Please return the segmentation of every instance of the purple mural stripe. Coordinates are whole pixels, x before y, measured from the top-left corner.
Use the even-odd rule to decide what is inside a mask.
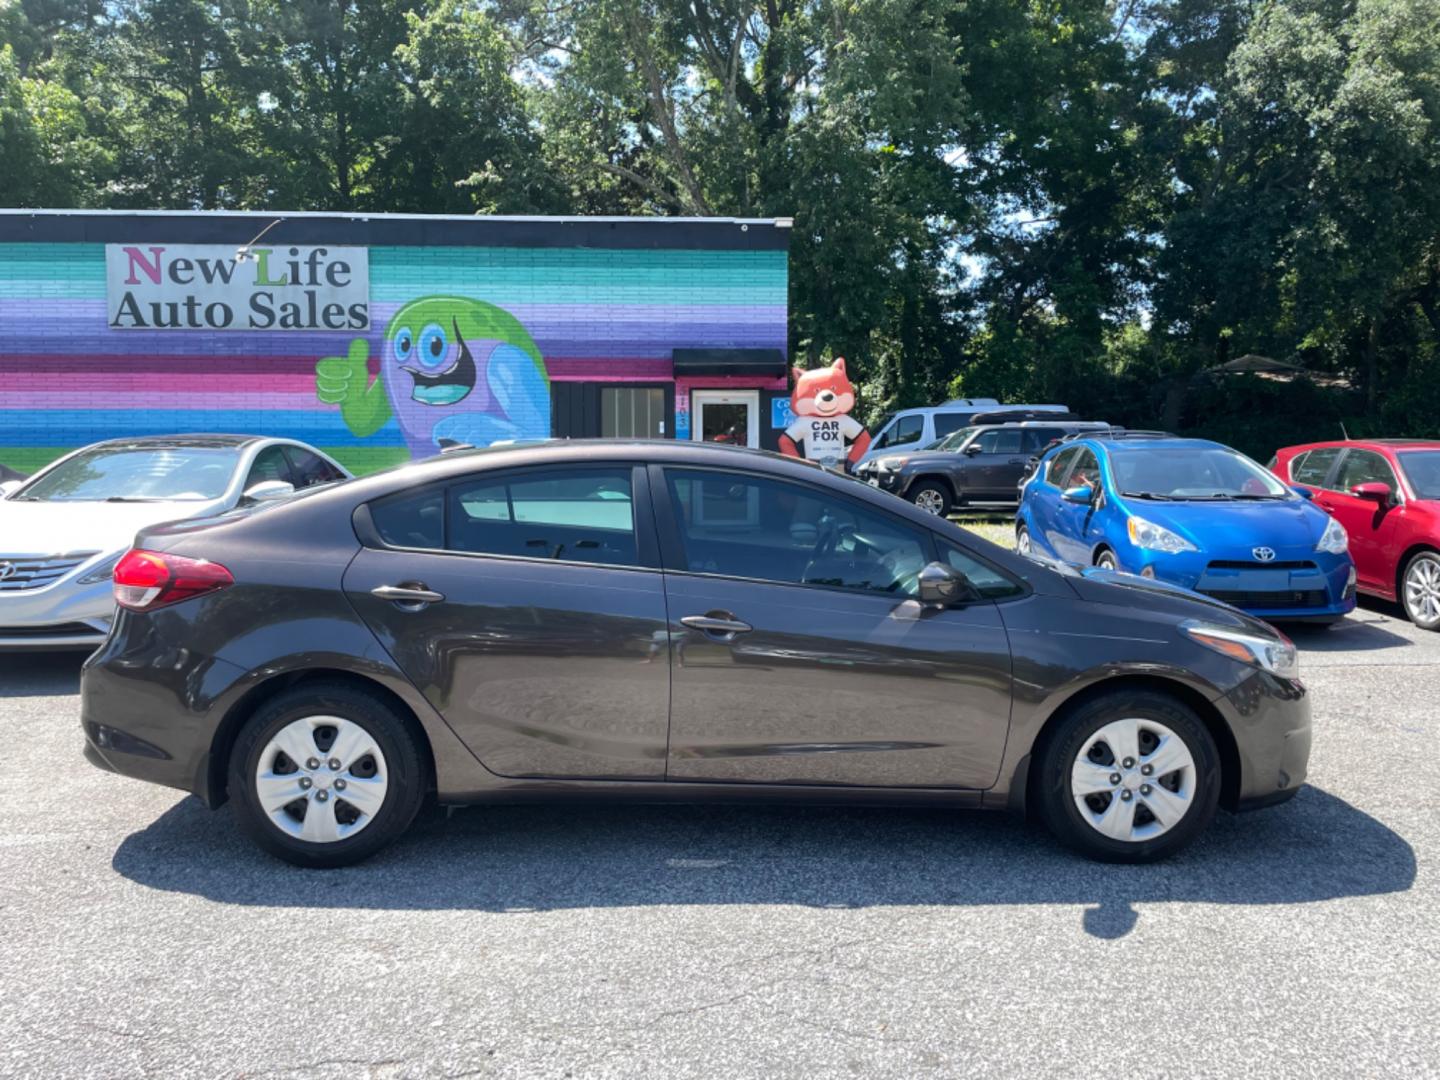
[[[268,387],[272,378],[300,377],[313,382],[317,355],[254,355],[230,357],[194,354],[175,356],[56,355],[31,353],[27,354],[0,354],[0,386],[5,375],[31,376],[44,371],[47,382],[72,375],[103,375],[107,386],[114,379],[138,378],[153,386],[156,373],[166,375],[165,387],[175,386],[174,379],[195,378],[206,391],[213,387],[227,388],[225,380],[233,376],[265,376]],[[592,356],[545,354],[547,368],[553,376],[597,378],[596,365],[603,365],[605,375],[618,374],[626,377],[670,379],[672,366],[667,350],[664,358],[616,355]]]

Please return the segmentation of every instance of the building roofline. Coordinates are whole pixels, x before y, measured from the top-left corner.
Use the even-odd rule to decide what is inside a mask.
[[[749,250],[788,250],[792,218],[493,215],[441,215],[315,211],[95,210],[0,208],[0,241],[137,243],[142,242],[248,244],[264,225],[275,223],[264,238],[270,245],[566,247]]]

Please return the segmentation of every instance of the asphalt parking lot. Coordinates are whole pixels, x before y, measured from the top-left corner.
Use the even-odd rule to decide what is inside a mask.
[[[237,837],[226,809],[212,815],[194,799],[96,771],[79,754],[76,657],[0,657],[0,1074],[19,1076],[940,1076],[977,1072],[1028,1076],[1440,1074],[1440,813],[1440,635],[1417,632],[1384,606],[1363,609],[1332,631],[1296,632],[1318,724],[1309,786],[1289,805],[1236,818],[1222,814],[1206,838],[1172,862],[1143,869],[1094,865],[1062,852],[1042,830],[997,815],[932,811],[660,808],[476,808],[424,824],[411,838],[357,869],[306,873],[268,859]]]

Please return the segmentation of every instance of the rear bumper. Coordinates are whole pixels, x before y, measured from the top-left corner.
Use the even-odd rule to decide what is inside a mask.
[[[83,666],[81,684],[81,722],[86,760],[106,771],[189,792],[209,802],[210,753],[218,722],[212,710],[218,691],[231,687],[244,672],[223,660],[195,656],[182,649],[145,650],[129,655],[114,655],[112,638]]]

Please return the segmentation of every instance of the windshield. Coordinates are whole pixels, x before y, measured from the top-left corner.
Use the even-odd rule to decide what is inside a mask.
[[[1398,455],[1401,466],[1417,498],[1424,500],[1440,500],[1440,450],[1421,450],[1417,451],[1402,451]]]
[[[78,454],[37,477],[11,497],[20,501],[206,501],[220,497],[227,490],[240,456],[237,449],[166,447],[162,448],[98,447]]]
[[[1122,451],[1111,454],[1111,466],[1118,489],[1122,494],[1145,498],[1186,500],[1283,499],[1295,497],[1281,482],[1255,462],[1233,450],[1219,447],[1177,447]]]
[[[933,449],[945,451],[956,451],[979,428],[975,426],[968,426],[959,429],[938,442]]]

